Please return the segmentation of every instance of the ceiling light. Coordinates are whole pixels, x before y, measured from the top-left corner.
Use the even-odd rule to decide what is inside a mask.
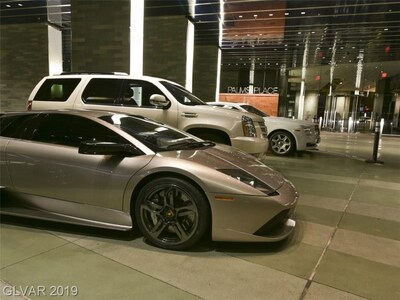
[[[18,3],[18,6],[22,7],[23,5],[24,4]]]
[[[286,11],[285,16],[288,16],[290,14],[287,12]]]
[[[298,32],[298,34],[301,34],[301,32]]]
[[[385,28],[384,31],[388,31],[388,28]]]
[[[270,13],[269,16],[272,17],[273,15],[273,13]]]
[[[253,15],[255,19],[256,18],[259,16],[256,14]]]
[[[307,13],[303,11],[302,10],[301,15],[305,15]]]
[[[9,8],[12,6],[8,4],[5,6]]]
[[[243,16],[241,15],[239,15],[239,18],[243,18]]]

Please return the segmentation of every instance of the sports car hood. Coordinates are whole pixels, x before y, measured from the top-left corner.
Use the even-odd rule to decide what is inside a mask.
[[[278,117],[268,116],[270,117],[266,117],[263,119],[267,122],[271,122],[284,123],[289,124],[293,126],[301,126],[301,125],[305,126],[309,126],[313,125],[313,123],[309,121],[294,119],[282,117]]]
[[[266,183],[272,188],[276,190],[280,188],[284,184],[285,180],[281,174],[267,166],[252,156],[246,153],[229,146],[221,145],[202,150],[185,150],[173,152],[163,152],[158,154],[165,157],[177,158],[195,162],[213,169],[240,169],[252,175],[262,181]]]
[[[195,112],[200,114],[204,114],[206,116],[212,116],[219,119],[221,118],[228,119],[235,119],[239,121],[241,121],[241,120],[244,115],[251,118],[255,122],[263,122],[263,118],[254,114],[243,111],[232,110],[224,108],[218,107],[213,107],[210,105],[195,105],[197,106],[192,106],[188,109],[187,110]]]

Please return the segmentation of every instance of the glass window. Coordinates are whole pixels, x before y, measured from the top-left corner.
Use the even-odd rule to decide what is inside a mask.
[[[30,134],[33,129],[37,119],[39,119],[40,114],[25,114],[23,115],[11,115],[9,116],[3,115],[0,120],[0,128],[1,136],[14,138],[21,139],[29,139]]]
[[[155,152],[175,150],[194,149],[206,148],[214,146],[215,144],[211,142],[202,140],[186,134],[185,133],[172,128],[161,123],[127,115],[119,114],[110,116],[108,115],[100,118],[104,120],[126,132],[141,142]]]
[[[182,87],[178,85],[165,81],[160,82],[166,87],[171,94],[175,97],[178,102],[184,105],[194,106],[195,105],[208,105],[200,99],[198,98]]]
[[[150,97],[154,94],[164,95],[159,88],[153,84],[149,82],[140,80],[127,80],[125,84],[123,96],[123,100],[122,104],[125,106],[129,106],[148,107],[154,108],[156,107],[150,104]]]
[[[269,115],[260,110],[253,106],[249,105],[242,105],[242,109],[243,108],[247,111],[254,114],[264,117],[270,116]]]
[[[79,144],[83,141],[93,140],[118,143],[128,143],[127,141],[111,130],[91,120],[78,116],[58,114],[50,114],[42,121],[32,136],[32,140],[42,142],[75,147],[79,147]]]
[[[49,79],[45,80],[41,87],[39,89],[34,98],[35,101],[58,101],[62,102],[67,100],[77,86],[81,79],[77,78],[64,78],[62,79]]]
[[[82,99],[85,103],[89,104],[106,105],[118,105],[118,99],[121,87],[122,79],[113,79],[99,78],[95,78],[90,80],[82,94]]]

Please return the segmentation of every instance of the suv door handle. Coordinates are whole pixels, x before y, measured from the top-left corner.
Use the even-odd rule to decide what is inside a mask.
[[[190,118],[194,118],[198,117],[198,114],[196,113],[186,112],[184,112],[180,115],[183,117]]]

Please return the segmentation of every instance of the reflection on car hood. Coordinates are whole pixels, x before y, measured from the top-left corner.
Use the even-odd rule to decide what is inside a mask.
[[[281,174],[275,171],[258,160],[254,157],[248,154],[229,146],[219,145],[203,150],[188,150],[164,152],[158,154],[164,157],[177,158],[195,162],[213,169],[241,169],[254,176],[267,184],[274,189],[279,189],[284,184],[285,180]]]

